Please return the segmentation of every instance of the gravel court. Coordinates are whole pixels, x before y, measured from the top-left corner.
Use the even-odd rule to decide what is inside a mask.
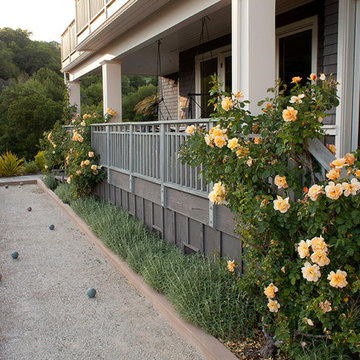
[[[205,359],[200,353],[177,334],[161,315],[157,313],[150,303],[140,295],[100,252],[75,226],[72,222],[42,191],[37,185],[0,187],[0,271],[3,277],[0,286],[0,360],[61,359],[107,359],[111,360],[154,359],[172,360]],[[92,286],[98,291],[95,299],[88,299],[85,291]],[[13,260],[10,255],[14,251],[19,251],[19,259]],[[55,225],[55,231],[48,230],[50,223]],[[32,206],[32,212],[27,211],[28,206]]]

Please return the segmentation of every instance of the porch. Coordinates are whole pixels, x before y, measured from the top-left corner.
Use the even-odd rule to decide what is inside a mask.
[[[99,196],[126,210],[131,214],[144,222],[149,228],[158,233],[165,240],[178,246],[188,253],[197,252],[205,253],[210,255],[214,252],[218,252],[222,256],[230,256],[241,261],[242,246],[240,240],[234,232],[235,223],[232,213],[224,206],[215,206],[208,200],[209,186],[201,174],[201,168],[193,168],[186,164],[182,164],[178,156],[179,148],[188,135],[184,132],[187,126],[192,125],[200,126],[206,131],[213,126],[212,120],[193,120],[171,121],[161,122],[98,124],[92,125],[92,145],[94,149],[101,157],[101,163],[107,170],[107,179],[97,187],[96,192]]]

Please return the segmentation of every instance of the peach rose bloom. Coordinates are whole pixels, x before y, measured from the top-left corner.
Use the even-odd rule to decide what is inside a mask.
[[[355,173],[356,177],[360,177],[360,170],[356,170]]]
[[[326,79],[326,77],[324,73],[321,73],[319,78],[321,79],[319,80],[325,81]]]
[[[92,151],[88,153],[88,155],[90,158],[94,157],[94,151],[93,153]]]
[[[269,299],[268,305],[267,305],[270,311],[270,312],[274,312],[277,313],[280,307],[280,305],[277,300],[273,300]]]
[[[316,201],[317,200],[319,195],[323,193],[324,193],[323,188],[323,186],[320,186],[316,184],[315,184],[311,187],[310,188],[308,192],[308,195],[312,201]]]
[[[331,304],[327,299],[325,302],[321,302],[320,301],[319,306],[325,315],[326,312],[330,312],[332,310],[331,305]]]
[[[328,144],[326,145],[330,152],[334,155],[336,154],[336,149],[335,145],[331,144]]]
[[[327,178],[331,180],[337,180],[340,176],[340,172],[336,169],[331,169],[326,175]]]
[[[327,197],[333,200],[336,200],[341,196],[343,192],[343,188],[341,184],[336,184],[335,186],[335,183],[331,181],[325,188],[325,192]]]
[[[285,108],[282,113],[282,114],[284,121],[289,122],[295,121],[297,118],[297,113],[299,112],[292,107],[288,106],[286,110]]]
[[[226,111],[230,110],[233,106],[233,101],[228,97],[224,97],[221,103],[222,108]]]
[[[278,292],[278,288],[277,287],[272,284],[274,283],[270,283],[270,285],[268,287],[264,288],[264,293],[267,297],[267,298],[271,299],[275,298],[275,293]]]
[[[347,153],[344,158],[345,159],[347,164],[351,166],[352,165],[353,165],[355,161],[355,157],[354,154],[350,153]]]
[[[234,150],[239,147],[239,142],[238,138],[233,138],[229,140],[227,146],[229,149]]]
[[[312,265],[308,262],[305,262],[304,267],[302,267],[302,273],[304,278],[308,281],[313,282],[317,282],[321,276],[321,274],[319,266],[315,264],[316,265]]]
[[[302,79],[302,77],[296,76],[292,78],[292,83],[297,83],[301,81]]]
[[[261,139],[259,137],[255,137],[254,139],[254,143],[256,144],[260,144],[261,143]]]
[[[322,267],[330,264],[330,260],[327,256],[326,252],[321,250],[317,250],[319,251],[315,251],[311,256],[311,260],[315,263]]]
[[[227,267],[228,271],[233,272],[235,271],[235,266],[236,268],[235,261],[235,260],[230,261],[230,259],[227,264]]]
[[[296,103],[301,104],[302,102],[302,100],[305,96],[305,94],[300,94],[296,96],[292,96],[289,102],[292,103]]]
[[[318,251],[322,251],[326,253],[327,253],[328,250],[327,245],[322,236],[318,237],[315,237],[310,241],[311,247],[314,252]]]
[[[312,320],[308,318],[305,318],[303,319],[306,324],[310,326],[314,326],[314,324]]]
[[[239,102],[242,98],[243,100],[244,94],[243,96],[243,91],[238,91],[234,96]]]
[[[285,189],[288,188],[288,183],[287,185],[286,177],[284,176],[282,177],[278,175],[276,175],[274,181],[275,185],[280,189],[281,188]]]
[[[342,288],[346,287],[348,283],[347,283],[346,279],[347,275],[346,271],[337,270],[337,272],[331,271],[327,278],[330,282],[330,286],[337,288]]]
[[[94,163],[91,167],[91,170],[97,170],[97,167]]]
[[[187,126],[186,130],[185,130],[187,134],[192,135],[193,135],[196,129],[194,125],[190,125],[192,126]]]
[[[85,160],[84,163],[84,165],[89,165],[90,163],[90,161],[89,160]]]
[[[211,136],[208,134],[206,134],[204,138],[205,141],[207,145],[213,148],[214,146],[212,142]]]
[[[249,166],[247,167],[251,167],[253,163],[253,160],[250,156],[249,158],[246,162],[246,164]]]
[[[340,169],[347,165],[347,163],[345,159],[346,158],[339,158],[330,163],[331,166],[337,168],[335,169]]]
[[[360,182],[355,178],[353,178],[350,183],[345,183],[347,182],[342,183],[342,187],[344,192],[344,196],[348,197],[350,194],[354,196],[355,195],[358,193],[356,192],[360,190]]]
[[[297,250],[301,259],[305,258],[306,257],[310,257],[309,246],[310,248],[311,242],[310,240],[303,241],[305,240],[301,240],[299,244],[298,245]]]
[[[285,213],[289,210],[290,206],[289,201],[289,197],[288,197],[285,199],[284,200],[281,196],[277,196],[277,199],[273,201],[274,205],[274,209],[281,212],[281,213]]]

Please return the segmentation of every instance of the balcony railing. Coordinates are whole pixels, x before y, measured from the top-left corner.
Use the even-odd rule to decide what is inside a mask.
[[[76,44],[76,36],[75,23],[75,19],[67,28],[63,34],[61,40],[61,51],[62,61],[63,61],[69,57],[75,50]]]
[[[98,124],[92,125],[92,145],[95,151],[100,154],[101,164],[107,168],[145,179],[169,187],[176,188],[205,197],[209,191],[209,187],[201,173],[202,167],[194,168],[186,164],[182,164],[178,154],[181,145],[189,135],[185,132],[187,126],[193,124],[208,130],[215,125],[215,121],[203,120],[192,120],[136,123]]]

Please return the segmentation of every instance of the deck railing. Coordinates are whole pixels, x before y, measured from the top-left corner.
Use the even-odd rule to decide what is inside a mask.
[[[201,173],[202,167],[194,168],[186,164],[182,164],[179,158],[179,150],[188,135],[185,131],[188,125],[200,126],[207,130],[215,125],[215,121],[202,119],[200,120],[187,120],[158,122],[93,124],[91,133],[93,149],[101,155],[101,164],[107,168],[115,170],[137,177],[144,178],[150,181],[161,184],[167,187],[178,188],[182,190],[202,196],[207,196],[209,187]]]
[[[73,21],[67,28],[63,34],[62,33],[61,42],[61,53],[62,61],[63,61],[69,57],[75,50],[76,44],[76,36],[75,21]]]

